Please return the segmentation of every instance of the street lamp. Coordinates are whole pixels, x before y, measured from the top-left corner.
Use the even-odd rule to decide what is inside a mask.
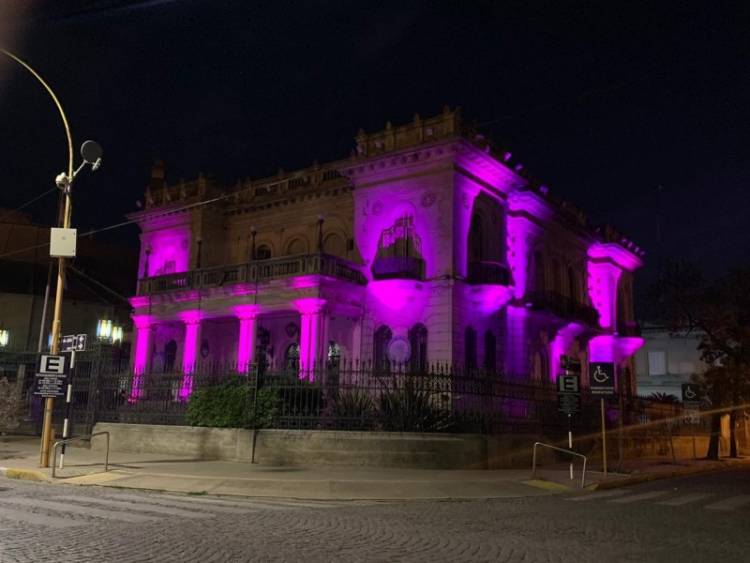
[[[93,170],[98,169],[101,164],[102,149],[98,144],[92,141],[85,142],[80,149],[84,162],[74,171],[74,164],[73,141],[67,117],[59,100],[55,93],[42,77],[27,63],[12,53],[4,49],[0,49],[0,54],[4,55],[17,63],[27,70],[44,88],[48,93],[56,106],[65,130],[67,144],[68,160],[67,171],[60,174],[56,177],[55,182],[64,195],[64,211],[62,215],[62,229],[70,229],[71,215],[71,191],[73,183],[77,175],[86,164],[91,164]],[[58,255],[58,271],[52,331],[51,354],[56,355],[59,351],[61,324],[62,302],[64,286],[65,266],[65,255]],[[52,438],[52,417],[54,402],[54,398],[46,397],[45,401],[40,460],[40,467],[49,467],[50,446]],[[70,232],[74,240],[76,233]]]

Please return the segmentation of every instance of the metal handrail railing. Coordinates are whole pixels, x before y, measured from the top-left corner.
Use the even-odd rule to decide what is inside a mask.
[[[91,441],[94,436],[107,435],[107,442],[105,456],[104,471],[108,472],[108,461],[110,445],[110,432],[106,431],[94,433],[88,436],[84,436],[74,437],[59,441],[54,443],[53,448],[52,471],[52,478],[56,478],[57,456],[58,448],[73,441]]]
[[[583,458],[583,463],[581,481],[581,488],[584,488],[585,484],[586,469],[587,463],[587,457],[584,455],[574,451],[539,442],[535,442],[533,447],[532,464],[532,477],[533,479],[536,475],[537,446],[545,447],[550,449],[568,454],[574,456]],[[571,477],[572,479],[572,472]]]

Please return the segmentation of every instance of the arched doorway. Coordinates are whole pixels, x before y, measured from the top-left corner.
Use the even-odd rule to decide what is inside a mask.
[[[409,341],[411,349],[410,366],[412,372],[417,373],[425,373],[427,370],[427,336],[428,332],[426,327],[422,323],[418,323],[409,330]]]
[[[287,346],[284,355],[284,372],[296,374],[299,372],[300,360],[300,349],[299,344],[295,342]]]
[[[174,371],[177,352],[177,344],[175,340],[171,340],[165,345],[164,352],[164,373]]]
[[[373,347],[373,370],[376,372],[387,373],[390,369],[390,364],[387,353],[388,351],[388,345],[392,338],[392,331],[387,325],[382,325],[375,331]]]

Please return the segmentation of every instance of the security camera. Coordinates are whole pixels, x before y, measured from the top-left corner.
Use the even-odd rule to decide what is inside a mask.
[[[70,185],[70,181],[66,173],[62,172],[62,173],[58,174],[56,178],[55,177],[55,182],[58,188],[63,191],[67,190]]]

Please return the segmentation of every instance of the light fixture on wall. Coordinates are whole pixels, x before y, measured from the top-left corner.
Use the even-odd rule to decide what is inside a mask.
[[[110,342],[114,344],[117,343],[122,342],[123,338],[123,328],[119,325],[115,325],[110,319],[99,319],[97,326],[96,335],[98,339]]]
[[[0,329],[0,348],[3,348],[8,346],[9,342],[9,331],[6,329]]]

